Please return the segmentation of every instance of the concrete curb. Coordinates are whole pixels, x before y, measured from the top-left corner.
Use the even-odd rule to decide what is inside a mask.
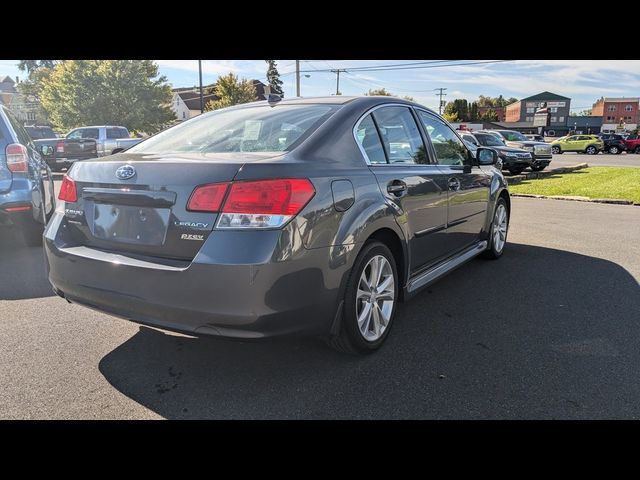
[[[533,194],[524,194],[510,193],[510,196],[515,197],[536,198],[549,199],[570,201],[574,201],[594,203],[640,206],[640,203],[629,200],[619,199],[592,199],[587,197],[575,196],[558,196],[560,195],[549,196]]]
[[[560,167],[549,170],[542,171],[538,172],[532,172],[524,174],[505,177],[507,181],[507,184],[516,184],[520,183],[524,180],[546,178],[558,174],[565,173],[569,173],[589,167],[588,163],[581,163],[576,165],[567,167]]]

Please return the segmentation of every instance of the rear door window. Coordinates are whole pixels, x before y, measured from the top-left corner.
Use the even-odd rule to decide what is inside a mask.
[[[84,128],[86,129],[81,129],[81,138],[84,139],[96,139],[96,141],[99,137],[99,129],[97,128]]]
[[[106,129],[106,138],[109,139],[113,139],[128,138],[129,136],[128,132],[126,129],[118,127],[111,127]]]
[[[383,146],[387,154],[388,160],[391,164],[397,163],[428,164],[429,160],[426,151],[418,126],[409,108],[401,106],[390,106],[377,109],[372,114],[379,131]]]

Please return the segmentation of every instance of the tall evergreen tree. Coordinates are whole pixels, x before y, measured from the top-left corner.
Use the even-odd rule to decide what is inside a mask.
[[[267,81],[271,88],[271,92],[278,94],[284,97],[284,93],[282,87],[283,83],[281,79],[280,80],[280,75],[277,69],[277,65],[275,60],[264,60],[268,64],[267,73]]]

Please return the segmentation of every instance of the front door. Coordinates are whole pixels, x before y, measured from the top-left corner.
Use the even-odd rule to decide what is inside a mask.
[[[411,109],[405,106],[384,106],[375,110],[361,120],[356,130],[356,137],[382,192],[388,203],[396,211],[396,219],[403,230],[408,241],[410,258],[409,273],[413,273],[423,267],[434,263],[447,254],[446,224],[447,216],[447,198],[445,174],[429,159],[422,137]]]
[[[447,181],[448,201],[447,230],[447,240],[451,253],[463,249],[477,241],[484,227],[488,205],[491,177],[478,166],[472,166],[469,151],[452,129],[437,117],[423,110],[419,110],[418,115],[430,139],[434,149],[438,166],[445,175]]]

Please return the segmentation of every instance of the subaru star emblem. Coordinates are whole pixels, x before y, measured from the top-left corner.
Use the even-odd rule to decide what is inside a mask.
[[[136,172],[134,167],[130,165],[123,165],[116,170],[116,175],[119,179],[124,180],[131,179],[134,175],[135,177]]]

